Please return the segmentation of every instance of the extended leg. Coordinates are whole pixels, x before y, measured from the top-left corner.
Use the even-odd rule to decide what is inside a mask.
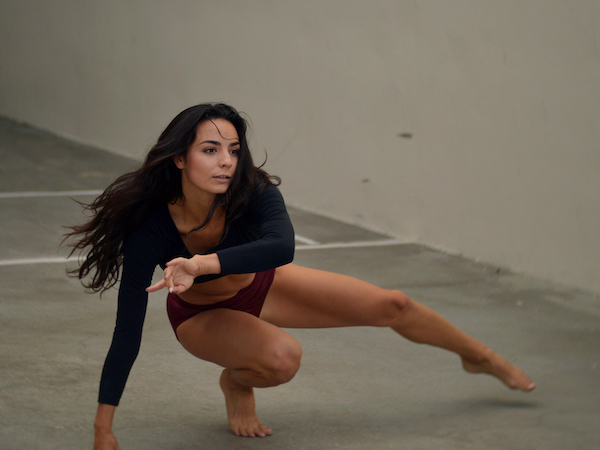
[[[461,331],[433,310],[410,299],[399,291],[383,289],[354,278],[290,264],[277,269],[276,276],[264,306],[261,318],[276,325],[284,327],[312,328],[350,326],[388,326],[411,341],[435,346],[455,352],[461,357],[464,369],[471,373],[487,373],[497,377],[509,387],[529,391],[535,389],[535,384],[518,368],[512,365],[478,341]]]
[[[433,310],[412,300],[408,300],[405,305],[397,323],[392,325],[392,329],[404,337],[414,342],[427,344],[453,351],[461,357],[463,368],[470,373],[486,373],[496,377],[512,389],[520,389],[527,392],[535,389],[535,384],[526,376],[522,370],[515,366],[510,364],[503,358],[481,343],[460,330]]]

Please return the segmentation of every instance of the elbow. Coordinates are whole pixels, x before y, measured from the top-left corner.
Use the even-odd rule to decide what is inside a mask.
[[[281,261],[281,265],[289,264],[293,261],[295,252],[295,240],[289,240],[282,243],[279,249],[280,253]]]
[[[284,256],[283,260],[284,259],[285,260],[284,264],[288,264],[292,262],[294,259],[294,253],[296,250],[296,245],[293,239],[291,242],[287,242],[284,246],[283,254]]]

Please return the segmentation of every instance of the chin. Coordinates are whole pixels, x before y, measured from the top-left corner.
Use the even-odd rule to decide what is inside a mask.
[[[228,191],[229,187],[229,186],[218,189],[216,189],[211,193],[219,195],[220,194],[224,194]]]

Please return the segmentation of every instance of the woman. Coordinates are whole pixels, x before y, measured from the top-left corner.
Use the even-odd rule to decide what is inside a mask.
[[[265,437],[273,431],[258,421],[255,411],[253,388],[275,386],[291,380],[299,368],[302,350],[298,342],[279,327],[312,327],[369,326],[390,327],[411,341],[437,346],[458,353],[466,372],[493,374],[511,388],[530,392],[536,385],[519,369],[461,331],[432,310],[408,298],[401,292],[382,289],[357,279],[293,265],[294,232],[277,185],[279,181],[253,165],[246,138],[246,122],[233,108],[223,104],[202,104],[184,110],[166,127],[139,170],[117,178],[89,207],[94,217],[67,236],[77,239],[72,250],[87,250],[85,261],[73,273],[81,279],[91,274],[87,287],[95,291],[104,291],[120,280],[116,329],[102,374],[95,428],[95,449],[119,449],[111,428],[115,411],[140,345],[148,293],[168,287],[167,311],[178,341],[193,355],[224,367],[220,382],[225,397],[229,426],[235,435]],[[149,287],[156,264],[164,269],[164,279]]]

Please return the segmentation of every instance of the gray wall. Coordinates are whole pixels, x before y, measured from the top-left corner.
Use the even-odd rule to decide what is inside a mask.
[[[600,175],[600,5],[597,0],[357,1],[253,1],[131,0],[111,1],[69,0],[3,2],[0,17],[0,114],[119,153],[140,157],[167,123],[182,108],[201,101],[223,100],[250,114],[256,158],[261,161],[268,149],[268,170],[284,178],[283,190],[289,203],[439,248],[546,278],[600,292]]]

